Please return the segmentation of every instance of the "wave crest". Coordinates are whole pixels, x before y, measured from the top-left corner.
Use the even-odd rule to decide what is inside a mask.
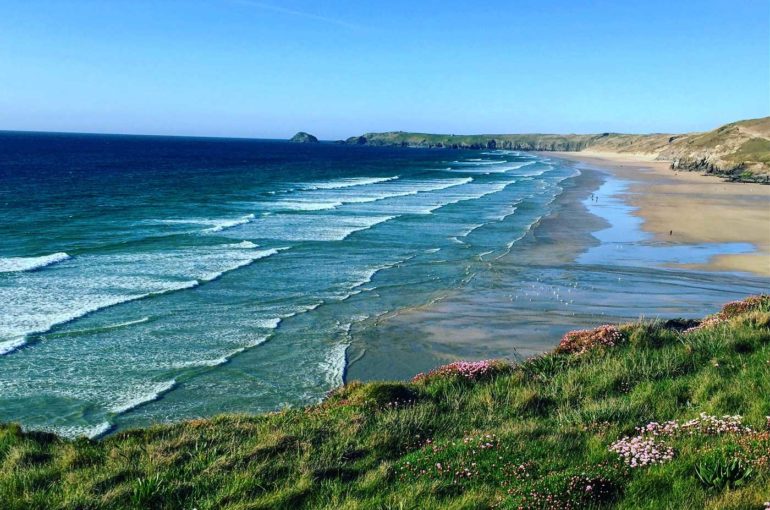
[[[71,258],[67,253],[62,252],[58,252],[53,254],[36,257],[18,257],[0,258],[0,273],[11,272],[19,272],[30,271],[38,269],[67,260]]]

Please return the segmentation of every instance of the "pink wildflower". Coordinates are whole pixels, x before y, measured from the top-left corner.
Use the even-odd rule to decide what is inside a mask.
[[[431,379],[435,377],[457,375],[470,380],[477,380],[489,375],[493,374],[508,366],[506,363],[500,360],[484,360],[480,361],[458,361],[437,368],[425,374],[421,373],[414,377],[413,382]]]
[[[586,352],[591,349],[602,346],[607,347],[612,347],[623,342],[624,337],[616,326],[612,325],[603,325],[591,330],[577,330],[566,333],[559,344],[556,349],[556,353],[570,353],[581,354]]]

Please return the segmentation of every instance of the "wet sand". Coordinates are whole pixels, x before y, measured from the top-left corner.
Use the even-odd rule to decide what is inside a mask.
[[[641,220],[633,216],[635,210],[624,200],[635,199],[642,188],[637,179],[639,172],[637,164],[619,165],[611,174],[597,161],[574,163],[583,173],[562,183],[565,190],[555,201],[549,214],[534,225],[506,257],[491,262],[470,281],[429,304],[384,315],[372,326],[352,334],[345,380],[408,379],[415,374],[458,359],[523,358],[552,349],[567,330],[641,318],[699,317],[712,312],[720,303],[770,288],[770,279],[757,274],[704,271],[698,266],[710,259],[708,267],[716,270],[713,255],[727,244],[704,244],[699,237],[682,229],[677,245],[666,235],[653,236],[640,231]],[[647,186],[671,186],[663,175],[645,175]],[[590,197],[598,192],[608,194],[595,203]],[[762,201],[747,190],[743,191],[748,200]],[[645,230],[657,224],[645,223]]]
[[[726,182],[717,177],[691,172],[674,172],[667,162],[654,161],[642,155],[623,155],[583,151],[579,153],[547,153],[568,160],[581,162],[603,169],[620,178],[632,182],[623,199],[638,210],[632,213],[643,219],[642,229],[664,242],[685,245],[704,243],[751,243],[755,253],[736,254],[718,253],[702,264],[684,264],[680,267],[717,271],[741,271],[770,277],[770,186],[750,183],[736,183]]]

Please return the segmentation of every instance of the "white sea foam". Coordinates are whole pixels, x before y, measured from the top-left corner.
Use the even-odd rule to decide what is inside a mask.
[[[223,356],[218,358],[212,359],[196,360],[172,363],[168,367],[174,369],[179,369],[199,367],[212,367],[221,365],[225,363],[229,360],[229,356]],[[244,349],[239,349],[238,351],[234,351],[233,354],[241,351]]]
[[[86,425],[56,426],[26,429],[24,430],[39,430],[53,433],[67,438],[74,439],[84,437],[91,439],[98,438],[107,432],[112,428],[112,424],[107,421],[105,421],[98,424],[90,426]]]
[[[334,209],[344,204],[343,202],[337,201],[330,201],[326,202],[307,200],[300,200],[297,199],[293,200],[283,200],[266,205],[269,207],[274,207],[279,209],[303,211],[316,211]]]
[[[172,363],[168,365],[163,365],[164,367],[174,369],[180,369],[200,367],[215,367],[226,363],[234,356],[246,350],[257,346],[265,342],[268,338],[268,336],[261,336],[249,341],[243,346],[235,349],[222,356],[217,358],[185,361]]]
[[[23,346],[26,342],[25,336],[20,336],[12,339],[0,341],[0,356],[10,353]]]
[[[525,172],[517,175],[521,177],[531,181],[533,177],[536,177],[541,175],[547,172],[549,170],[537,170],[539,171],[535,171]]]
[[[495,260],[497,260],[508,254],[512,249],[516,242],[517,242],[524,238],[530,231],[535,223],[539,221],[541,217],[538,217],[534,222],[529,225],[521,235],[514,239],[506,243],[506,252],[496,257]]]
[[[371,215],[364,216],[316,214],[310,215],[284,214],[275,214],[256,224],[249,227],[248,235],[252,238],[259,239],[269,239],[281,241],[342,241],[355,232],[366,230],[378,224],[394,219],[396,215]]]
[[[352,290],[344,294],[339,295],[338,298],[339,301],[342,302],[346,301],[352,297],[362,293],[365,289],[355,289],[357,290]]]
[[[376,202],[383,200],[417,195],[421,193],[439,191],[473,182],[472,176],[464,178],[407,182],[394,189],[382,190],[378,188],[374,190],[364,191],[358,191],[359,194],[354,195],[342,192],[329,194],[330,187],[324,192],[310,192],[295,198],[289,198],[271,202],[258,204],[271,209],[305,211],[316,211],[336,209],[346,204],[362,204]]]
[[[471,159],[463,161],[454,161],[452,165],[465,166],[491,165],[499,165],[504,164],[508,161],[502,160],[475,159]]]
[[[150,224],[171,225],[195,225],[208,226],[208,228],[203,229],[202,232],[207,233],[215,233],[248,223],[255,219],[255,214],[249,214],[235,218],[189,218],[173,219],[151,220],[145,222]]]
[[[377,195],[357,197],[343,197],[341,200],[345,203],[367,203],[374,202],[391,198],[395,198],[418,195],[418,194],[448,189],[456,186],[460,186],[472,182],[474,178],[468,177],[467,178],[439,181],[429,181],[426,183],[415,183],[414,188],[406,191],[390,192],[382,193]]]
[[[434,181],[435,183],[425,188],[421,191],[444,191],[454,188],[444,193],[422,195],[419,191],[412,191],[402,195],[418,195],[403,200],[374,204],[360,208],[359,210],[374,213],[424,214],[430,214],[434,211],[445,206],[467,200],[478,198],[483,195],[498,191],[511,183],[473,183],[474,179],[471,177]],[[476,190],[483,190],[480,195]]]
[[[259,246],[258,245],[252,242],[248,241],[243,241],[240,243],[228,244],[222,245],[222,248],[246,249],[251,249],[256,248]]]
[[[236,349],[230,356],[241,352],[245,350],[262,344],[268,340],[268,336],[263,336],[252,339],[242,348]]]
[[[254,322],[257,327],[269,329],[277,329],[281,322],[283,318],[277,317],[276,318],[264,319],[258,320]]]
[[[75,330],[70,330],[62,333],[50,335],[53,337],[60,336],[71,336],[102,332],[131,326],[148,322],[150,318],[146,316],[139,319],[100,326],[90,328]]]
[[[318,308],[325,303],[323,302],[325,301],[319,301],[311,305],[308,305],[302,308],[301,312],[297,312],[300,313],[305,313],[309,311],[312,311]]]
[[[521,153],[518,151],[502,149],[498,149],[491,151],[485,151],[480,153],[483,155],[491,155],[495,156],[506,155],[521,156]]]
[[[537,163],[537,161],[513,162],[502,161],[493,165],[478,162],[474,165],[457,165],[461,168],[450,168],[448,171],[458,173],[481,173],[485,175],[507,173],[512,172],[521,168],[527,166]]]
[[[255,214],[249,214],[242,217],[234,219],[224,220],[212,220],[216,222],[212,227],[204,230],[204,232],[214,233],[223,231],[230,228],[248,223],[255,218]]]
[[[175,385],[177,381],[171,380],[143,386],[136,389],[134,393],[116,401],[109,409],[109,411],[116,414],[120,414],[144,404],[158,399],[165,393],[171,390]]]
[[[515,213],[517,209],[517,207],[513,206],[512,205],[508,211],[494,218],[497,221],[502,221],[504,220]]]
[[[18,257],[0,258],[0,273],[32,271],[38,269],[70,259],[69,254],[62,252],[36,257]]]
[[[517,169],[532,165],[541,162],[537,160],[530,160],[528,161],[520,162],[516,164],[515,168],[511,168],[513,169]]]
[[[193,288],[204,282],[215,280],[226,273],[277,253],[281,248],[262,250],[242,249],[223,249],[223,244],[202,252],[185,250],[157,254],[143,254],[83,257],[79,259],[83,267],[72,269],[86,272],[58,275],[54,278],[27,273],[17,287],[0,287],[0,355],[6,355],[23,346],[28,335],[45,333],[55,326],[67,323],[99,310],[152,296]],[[135,275],[133,268],[154,269],[158,275]],[[104,274],[105,268],[110,268],[115,272]],[[122,327],[129,324],[122,323],[112,327]]]
[[[270,249],[250,252],[251,256],[243,259],[221,270],[212,272],[205,275],[200,278],[200,282],[209,282],[214,280],[231,271],[250,265],[257,260],[271,256],[286,248],[274,248]]]
[[[476,224],[471,226],[460,234],[459,235],[458,237],[466,237],[474,231],[484,226],[485,224],[481,223],[483,224]]]
[[[349,288],[354,289],[371,282],[374,276],[381,271],[387,269],[391,268],[406,261],[408,259],[404,259],[393,263],[379,265],[361,270],[356,275],[360,277],[354,281]]]
[[[337,179],[329,181],[316,183],[304,183],[300,185],[305,189],[312,190],[337,189],[375,184],[391,181],[399,179],[399,176],[393,176],[391,177],[373,177],[351,178]]]
[[[316,309],[325,303],[323,300],[316,303],[309,305],[302,306],[294,312],[289,313],[284,316],[284,319],[290,318]]]
[[[321,368],[325,376],[327,383],[332,387],[337,387],[344,384],[344,377],[346,366],[348,345],[345,343],[339,343],[330,348],[321,364]]]
[[[149,321],[149,317],[146,316],[135,320],[118,323],[105,326],[100,329],[115,329],[145,323]]]
[[[437,203],[424,205],[417,205],[408,210],[402,210],[398,212],[416,214],[429,214],[438,209],[451,205],[466,201],[479,199],[485,196],[500,192],[510,185],[517,181],[514,180],[503,182],[479,184],[463,193],[447,197],[442,197],[441,201]]]
[[[80,302],[76,308],[67,310],[37,310],[33,312],[20,312],[24,314],[17,321],[11,320],[9,324],[0,321],[0,336],[11,336],[10,340],[0,340],[0,355],[5,355],[14,351],[26,343],[26,337],[31,334],[38,334],[46,332],[55,326],[67,323],[99,310],[132,301],[168,292],[190,288],[198,285],[199,281],[188,281],[169,286],[164,289],[139,295],[104,298],[88,302]]]
[[[366,284],[371,283],[374,276],[385,269],[389,269],[405,262],[415,257],[412,256],[392,263],[383,264],[359,270],[354,273],[354,278],[347,286],[347,291],[337,296],[340,301],[344,301],[355,295],[359,294],[365,290],[370,290],[362,288]]]

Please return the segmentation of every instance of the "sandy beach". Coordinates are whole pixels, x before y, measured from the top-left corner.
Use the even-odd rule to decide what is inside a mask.
[[[647,156],[583,151],[579,153],[548,153],[561,158],[581,162],[608,171],[620,178],[632,183],[624,199],[637,210],[633,213],[643,219],[643,230],[666,242],[684,245],[702,243],[751,243],[756,249],[755,253],[741,254],[724,253],[713,256],[706,264],[690,264],[682,267],[719,271],[740,271],[770,277],[770,186],[755,184],[726,182],[717,177],[690,172],[674,172],[667,162],[656,161]]]
[[[545,217],[541,218],[508,256],[494,261],[461,287],[421,306],[403,309],[379,318],[375,327],[362,331],[354,330],[346,380],[405,379],[440,364],[462,359],[476,359],[530,357],[550,349],[567,330],[593,327],[606,322],[634,321],[642,317],[694,317],[710,313],[715,304],[768,289],[767,274],[744,267],[718,271],[717,261],[736,259],[740,264],[753,261],[761,265],[762,255],[751,251],[752,246],[767,248],[767,236],[750,235],[752,228],[759,232],[764,225],[760,213],[770,187],[734,184],[694,174],[667,177],[667,165],[653,163],[657,168],[643,169],[647,161],[621,162],[548,152],[541,156],[570,160],[582,170],[580,176],[563,182],[564,190]],[[728,214],[716,206],[733,212],[732,220],[738,224],[730,237],[708,237],[706,229],[699,229],[697,215],[690,219],[690,226],[676,210],[677,202],[697,213],[718,216]],[[746,208],[758,217],[751,221],[744,239],[740,215],[748,215],[741,206],[730,210],[729,203],[736,195],[719,190],[724,186],[728,190],[737,189],[742,202],[755,204]],[[641,206],[645,212],[662,207],[642,228],[658,228],[659,241],[642,230]],[[713,256],[736,245],[741,246],[746,255]],[[666,215],[677,215],[677,221],[665,223]],[[591,195],[601,194],[598,204],[591,201]],[[660,194],[657,201],[647,196],[650,192]]]

